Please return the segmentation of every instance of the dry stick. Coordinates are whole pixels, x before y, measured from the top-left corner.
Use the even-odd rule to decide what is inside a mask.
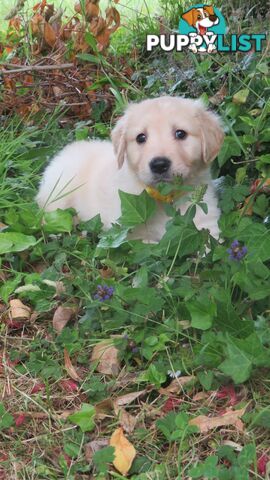
[[[23,67],[18,69],[8,70],[3,70],[5,69],[0,70],[1,74],[7,74],[20,73],[28,71],[36,71],[51,70],[66,69],[71,68],[75,66],[73,63],[66,63],[68,64],[50,65],[41,66],[37,65],[31,65]]]

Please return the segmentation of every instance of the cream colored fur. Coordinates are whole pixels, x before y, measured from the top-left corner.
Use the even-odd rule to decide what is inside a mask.
[[[152,185],[157,181],[150,169],[149,164],[154,157],[167,156],[172,162],[168,175],[170,180],[176,175],[182,175],[185,183],[191,185],[208,184],[204,200],[208,206],[208,214],[204,214],[199,207],[194,220],[198,229],[207,228],[216,239],[219,234],[218,224],[219,212],[209,169],[210,162],[217,156],[223,140],[223,133],[219,119],[216,115],[206,110],[201,101],[172,97],[163,97],[155,99],[145,100],[139,103],[130,105],[123,116],[117,123],[112,132],[112,141],[85,141],[75,142],[67,146],[54,157],[44,173],[37,197],[38,204],[48,212],[58,208],[62,209],[73,207],[81,220],[86,221],[99,213],[106,229],[121,216],[118,189],[133,194],[140,194],[147,185]],[[136,229],[133,235],[146,241],[159,241],[165,232],[165,226],[168,219],[159,201],[157,213],[143,226]],[[188,136],[182,140],[177,140],[174,134],[177,129],[185,130]],[[139,133],[144,133],[148,136],[145,144],[138,144],[135,139]],[[184,196],[179,205],[180,212],[185,212],[189,204]]]

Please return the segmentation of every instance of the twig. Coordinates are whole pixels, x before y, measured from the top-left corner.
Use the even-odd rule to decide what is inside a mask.
[[[68,69],[74,67],[74,63],[66,63],[68,64],[50,65],[41,66],[39,65],[31,65],[27,66],[17,69],[6,70],[2,69],[0,72],[3,74],[7,74],[20,73],[28,71],[36,71],[49,70]]]

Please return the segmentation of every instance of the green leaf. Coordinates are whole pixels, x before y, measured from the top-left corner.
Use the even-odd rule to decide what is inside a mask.
[[[191,317],[191,323],[192,327],[197,329],[206,330],[210,328],[216,315],[216,304],[206,296],[200,296],[198,299],[187,301],[186,306],[190,313]]]
[[[167,440],[170,441],[173,433],[176,429],[175,418],[176,420],[176,414],[173,412],[169,412],[166,416],[159,420],[157,420],[156,424],[157,428],[161,431]]]
[[[107,231],[102,233],[102,235],[98,244],[98,247],[101,248],[107,249],[108,248],[117,248],[128,241],[127,239],[127,235],[130,229],[130,227],[122,227],[121,225],[115,224]]]
[[[99,473],[106,473],[108,470],[108,464],[112,463],[115,457],[115,448],[111,446],[107,446],[109,447],[102,448],[101,450],[95,452],[93,456],[93,462],[97,469]]]
[[[146,372],[148,381],[153,384],[159,388],[166,380],[166,376],[163,372],[159,371],[155,365],[153,364],[151,364]]]
[[[8,428],[14,424],[14,420],[13,416],[8,413],[5,408],[3,404],[4,403],[0,403],[0,430],[3,430]]]
[[[193,478],[195,479],[200,478],[209,479],[207,480],[219,478],[219,469],[217,465],[218,463],[218,456],[213,456],[213,455],[209,457],[205,460],[205,461],[190,469],[189,471],[189,475]]]
[[[69,416],[68,419],[73,423],[77,425],[81,428],[82,432],[88,432],[92,431],[95,427],[95,424],[94,419],[96,411],[95,412],[95,407],[89,404],[87,404],[83,403],[80,411],[77,412]]]
[[[255,425],[260,426],[264,428],[270,429],[270,407],[266,407],[266,408],[260,410],[257,413],[253,414],[251,425]]]
[[[49,212],[44,213],[44,217],[45,223],[43,227],[45,232],[57,234],[58,233],[70,233],[72,229],[73,225],[73,217],[69,210],[56,209],[55,211]]]
[[[22,276],[18,274],[16,277],[10,280],[5,281],[1,287],[0,290],[0,297],[6,304],[8,301],[9,297],[14,291],[19,283],[20,283]]]
[[[232,338],[228,335],[226,336],[227,344],[225,348],[227,359],[219,365],[219,369],[226,375],[232,378],[235,383],[243,383],[250,377],[253,367],[258,366],[270,366],[270,355],[267,349],[264,348],[257,334],[253,333],[248,337],[243,339]]]
[[[239,91],[234,95],[233,94],[233,99],[234,103],[239,104],[245,104],[249,95],[249,89],[243,89]]]
[[[0,234],[0,254],[12,252],[19,252],[27,249],[36,244],[37,240],[32,236],[24,235],[23,233],[11,232],[4,232]]]
[[[218,156],[218,163],[221,168],[226,162],[229,159],[233,156],[240,156],[242,152],[240,145],[239,145],[234,137],[229,136],[225,137],[224,141]]]
[[[139,195],[133,195],[119,190],[119,194],[121,201],[121,205],[122,215],[119,220],[121,224],[127,227],[131,227],[137,225],[145,223],[155,212],[157,207],[155,201],[144,191]]]

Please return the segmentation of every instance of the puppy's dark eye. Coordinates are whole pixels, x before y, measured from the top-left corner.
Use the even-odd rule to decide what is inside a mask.
[[[145,134],[142,133],[138,135],[137,134],[136,141],[138,144],[142,144],[145,143],[147,138]]]
[[[175,138],[179,140],[182,140],[186,138],[187,136],[187,132],[183,130],[179,130],[181,129],[175,131]]]

